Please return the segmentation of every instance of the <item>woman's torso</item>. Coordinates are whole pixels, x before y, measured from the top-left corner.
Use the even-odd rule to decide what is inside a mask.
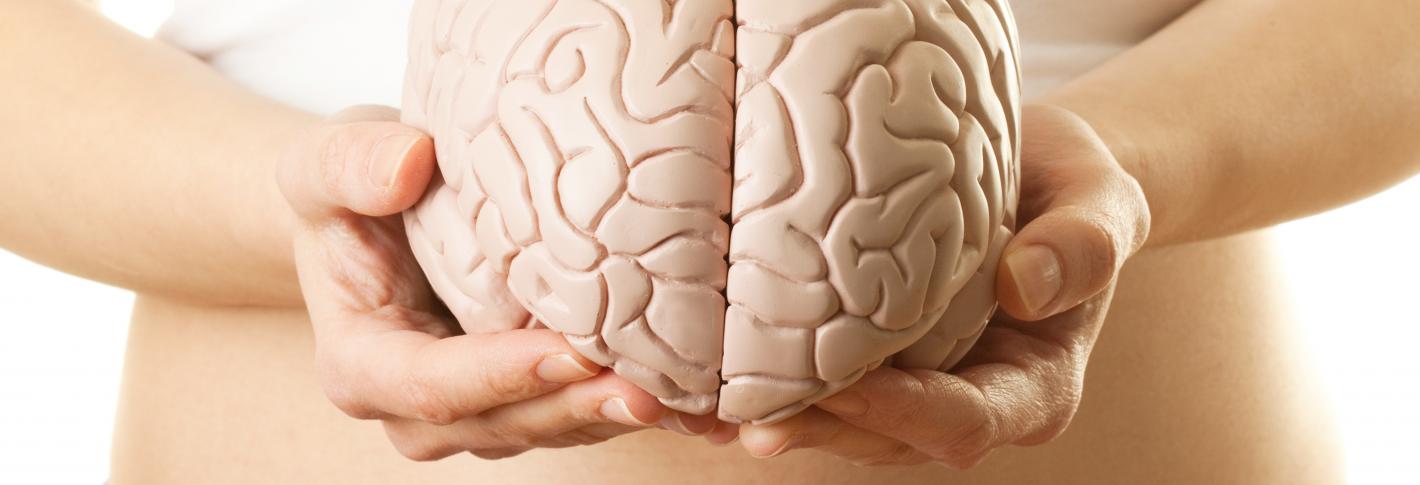
[[[429,465],[407,462],[388,444],[378,423],[351,420],[327,403],[315,381],[310,327],[298,311],[198,307],[141,296],[134,312],[114,453],[114,483],[887,483],[1142,483],[1331,483],[1339,481],[1340,460],[1324,399],[1295,344],[1297,339],[1276,293],[1265,235],[1251,235],[1147,253],[1130,264],[1091,364],[1084,403],[1072,428],[1060,440],[1036,448],[1006,448],[973,472],[959,473],[932,466],[872,469],[853,467],[812,451],[799,451],[771,461],[755,460],[736,447],[719,448],[663,431],[640,432],[594,447],[538,451],[492,463],[462,455]],[[232,77],[262,93],[321,113],[354,103],[396,103],[403,62],[404,1],[219,2],[214,0],[180,0],[178,13],[164,37],[195,52]],[[1028,94],[1041,93],[1134,44],[1192,5],[1194,0],[1017,0]]]

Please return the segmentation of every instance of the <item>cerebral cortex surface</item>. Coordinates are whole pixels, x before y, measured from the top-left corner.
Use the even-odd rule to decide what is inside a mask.
[[[420,0],[413,15],[403,120],[434,136],[440,170],[423,200],[405,216],[411,247],[436,291],[468,333],[544,326],[559,331],[576,350],[644,388],[675,409],[741,423],[781,420],[847,386],[878,365],[946,370],[962,358],[995,309],[994,278],[999,254],[1016,223],[1018,72],[1013,21],[1003,0]]]

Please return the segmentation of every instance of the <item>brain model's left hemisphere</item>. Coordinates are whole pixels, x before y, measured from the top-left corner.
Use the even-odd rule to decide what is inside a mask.
[[[1015,221],[1016,76],[1009,14],[997,0],[818,0],[791,3],[772,0],[420,0],[413,15],[403,120],[434,136],[440,169],[424,199],[405,218],[412,249],[434,288],[468,333],[545,326],[563,333],[574,348],[652,393],[673,409],[736,421],[780,420],[849,384],[877,364],[950,367],[974,340],[994,307],[991,274]]]

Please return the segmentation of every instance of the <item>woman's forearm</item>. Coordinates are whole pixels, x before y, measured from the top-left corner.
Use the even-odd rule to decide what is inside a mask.
[[[1266,226],[1335,207],[1391,186],[1420,170],[1420,55],[1419,0],[1209,0],[1146,42],[1049,96],[1045,101],[1071,109],[1090,121],[1109,143],[1123,165],[1141,181],[1155,214],[1151,246],[1222,236]]]
[[[175,49],[132,35],[74,0],[0,2],[0,137],[0,242],[0,246],[58,269],[126,288],[224,304],[300,303],[291,257],[291,218],[275,185],[273,167],[279,150],[315,118],[249,93],[224,80],[199,61]]]

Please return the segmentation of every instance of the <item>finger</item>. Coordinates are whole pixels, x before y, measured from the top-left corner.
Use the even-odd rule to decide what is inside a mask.
[[[1008,317],[995,319],[983,329],[983,334],[954,368],[961,369],[992,363],[1005,363],[1021,369],[1031,370],[1033,375],[1057,379],[1078,377],[1082,381],[1084,370],[1100,331],[1111,302],[1115,284],[1111,283],[1100,295],[1041,322],[1022,322]]]
[[[544,448],[563,448],[596,444],[627,434],[646,429],[639,426],[630,426],[617,423],[607,423],[605,424],[594,424],[563,434],[541,443],[539,447]]]
[[[440,434],[428,432],[430,424],[419,421],[403,419],[389,419],[382,422],[384,429],[389,440],[400,454],[411,460],[421,462],[436,461],[464,451],[473,451],[464,449],[452,440],[447,439]],[[486,458],[481,455],[476,455],[482,458]]]
[[[293,208],[304,218],[315,219],[352,212],[369,216],[383,216],[397,213],[410,207],[421,197],[435,169],[433,141],[421,131],[397,122],[398,114],[386,107],[357,107],[343,112],[309,134],[304,142],[285,153],[278,175],[281,188]]]
[[[607,371],[594,379],[570,385],[544,396],[499,407],[479,415],[462,419],[448,425],[441,425],[415,420],[396,420],[386,426],[387,432],[402,452],[419,456],[447,455],[458,450],[484,450],[514,448],[566,447],[598,442],[623,433],[652,426],[665,412],[665,408],[651,395]]]
[[[512,440],[529,438],[529,444],[535,444],[586,426],[602,424],[616,424],[638,428],[652,428],[668,411],[654,396],[608,370],[591,379],[571,384],[541,397],[498,407],[459,423],[466,435],[480,435]]]
[[[400,453],[411,460],[424,462],[439,460],[464,451],[482,460],[498,460],[517,456],[533,449],[528,447],[510,447],[474,450],[464,450],[456,443],[441,441],[439,436],[426,435],[418,436],[406,436],[404,431],[390,431],[404,425],[397,421],[386,421],[387,433]],[[539,448],[561,448],[595,444],[642,429],[618,424],[602,424],[588,426],[557,438],[558,442],[548,443]],[[398,441],[393,438],[400,435]]]
[[[483,460],[497,460],[516,456],[530,450],[530,448],[511,447],[473,450],[466,450],[456,443],[436,434],[424,433],[422,428],[416,430],[416,426],[429,426],[428,423],[405,420],[390,420],[384,422],[385,431],[391,442],[401,455],[413,461],[422,462],[437,461],[465,451]]]
[[[515,457],[531,450],[530,448],[501,448],[503,449],[481,450],[470,451],[469,453],[480,459],[487,460],[498,460]]]
[[[1022,208],[1029,221],[1004,249],[998,272],[997,292],[1003,310],[1017,319],[1032,321],[1055,315],[1100,293],[1114,279],[1125,260],[1142,246],[1149,230],[1150,216],[1140,185],[1118,165],[1101,140],[1077,116],[1063,110],[1043,108],[1025,112],[1025,137],[1036,137],[1022,152],[1022,193],[1043,194],[1036,206]]]
[[[906,443],[934,459],[956,468],[970,468],[995,448],[1029,438],[1049,427],[1048,418],[1054,415],[1055,400],[1048,395],[1031,372],[1008,364],[989,364],[965,369],[961,376],[922,370],[905,371],[885,368],[871,372],[849,389],[820,402],[816,406],[849,424]]]
[[[702,436],[714,430],[720,421],[713,415],[698,415],[676,412],[669,412],[661,420],[659,424],[662,428],[687,436]]]
[[[719,446],[727,445],[733,443],[739,439],[739,433],[741,428],[740,424],[724,422],[716,420],[717,422],[712,430],[704,435],[705,439],[710,443]]]
[[[331,400],[344,411],[358,418],[372,419],[396,416],[443,424],[479,414],[501,405],[522,401],[548,393],[568,383],[589,379],[599,373],[601,368],[571,349],[560,335],[548,330],[519,330],[490,334],[475,334],[441,338],[416,330],[354,330],[331,337],[317,336],[317,351],[323,383]]]
[[[924,463],[932,459],[911,445],[846,423],[842,420],[820,409],[811,408],[784,421],[766,425],[744,425],[741,430],[741,441],[747,452],[756,457],[769,458],[797,449],[816,449],[862,466],[909,465]]]

